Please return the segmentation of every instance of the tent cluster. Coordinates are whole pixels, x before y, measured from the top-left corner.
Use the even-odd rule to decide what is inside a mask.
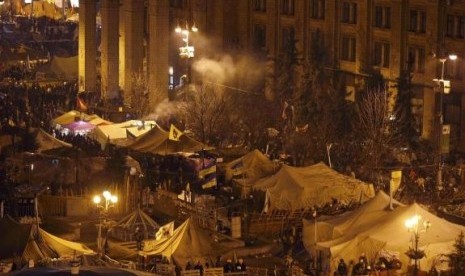
[[[73,134],[84,134],[98,142],[104,148],[109,144],[125,147],[138,152],[162,155],[171,154],[182,152],[196,152],[212,148],[188,136],[181,133],[176,139],[170,138],[170,132],[163,130],[155,121],[131,120],[121,123],[115,124],[104,119],[96,115],[89,115],[83,112],[72,110],[52,120],[52,125],[66,133]]]
[[[330,203],[334,200],[347,205],[354,203],[363,203],[374,196],[374,190],[373,185],[339,173],[322,163],[317,164],[305,167],[294,167],[283,164],[283,165],[278,164],[270,160],[257,149],[225,165],[225,174],[227,180],[231,180],[242,189],[242,194],[246,195],[252,190],[263,191],[266,195],[264,210],[266,212],[272,210],[285,210],[292,211],[311,208],[315,206],[322,206]]]
[[[436,265],[438,258],[452,251],[454,242],[460,233],[465,230],[465,227],[451,223],[434,215],[415,203],[410,205],[404,205],[392,199],[383,192],[379,192],[375,197],[353,212],[346,213],[340,216],[317,222],[304,220],[303,227],[303,241],[306,248],[309,252],[321,252],[324,261],[329,263],[334,272],[340,259],[356,262],[361,255],[365,254],[369,262],[374,263],[381,257],[388,258],[397,258],[404,264],[401,269],[406,270],[410,260],[406,253],[409,249],[414,248],[412,241],[412,234],[405,226],[406,221],[415,216],[421,219],[419,227],[423,228],[423,222],[428,222],[432,226],[426,231],[422,232],[419,241],[419,248],[424,251],[426,258],[421,260],[421,267],[428,270]]]

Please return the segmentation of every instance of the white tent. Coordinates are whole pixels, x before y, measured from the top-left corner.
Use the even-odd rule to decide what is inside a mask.
[[[156,125],[158,124],[154,121],[131,120],[119,124],[103,125],[98,126],[94,131],[94,139],[100,143],[103,149],[107,143],[115,144],[120,145],[124,145],[128,139],[134,139],[138,137],[152,129]]]
[[[323,205],[332,202],[333,198],[345,204],[349,204],[352,202],[359,202],[363,203],[374,196],[374,189],[372,185],[339,173],[330,168],[323,163],[319,163],[314,165],[305,167],[292,167],[284,164],[277,173],[269,177],[264,178],[258,181],[252,188],[256,190],[266,191],[266,204],[265,208],[285,210],[293,210],[309,208],[315,205]]]
[[[405,206],[395,201],[393,203],[394,210],[390,210],[389,196],[381,192],[377,196],[359,209],[335,218],[317,223],[316,227],[313,221],[304,220],[303,229],[303,239],[306,249],[310,252],[321,251],[324,256],[322,260],[328,260],[333,270],[337,267],[338,260],[342,258],[348,262],[357,260],[363,252],[367,257],[369,262],[374,262],[381,256],[387,253],[398,257],[403,264],[402,269],[406,270],[410,260],[405,253],[412,247],[412,233],[404,226],[407,220],[416,215],[421,217],[420,224],[428,220],[432,226],[425,232],[420,233],[419,247],[426,252],[426,257],[421,260],[421,268],[428,271],[438,257],[451,251],[455,240],[461,231],[465,231],[465,227],[451,223],[438,217],[416,204]],[[315,243],[315,236],[318,242]]]

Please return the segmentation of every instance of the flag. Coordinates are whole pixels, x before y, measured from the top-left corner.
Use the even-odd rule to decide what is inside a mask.
[[[199,175],[198,173],[199,178],[204,178],[208,175],[214,173],[216,173],[217,167],[216,169],[216,165],[214,165],[208,168],[202,169],[204,170],[199,171]]]
[[[169,134],[169,140],[178,141],[183,134],[183,132],[178,129],[172,124],[171,123]]]
[[[84,111],[88,109],[86,104],[85,104],[83,100],[78,97],[77,98],[77,105],[76,103],[77,110],[82,111]]]
[[[212,178],[212,179],[208,181],[203,184],[202,185],[202,189],[206,189],[214,187],[216,187],[217,184],[216,177]]]
[[[155,236],[157,241],[160,240],[171,237],[173,235],[174,229],[174,221],[172,221],[167,224],[163,225],[156,233]]]

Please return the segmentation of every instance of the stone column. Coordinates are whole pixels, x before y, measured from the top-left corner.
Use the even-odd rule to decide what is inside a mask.
[[[79,92],[87,91],[94,92],[96,91],[96,29],[96,8],[94,0],[79,0],[80,9],[79,14],[79,66],[79,78],[78,82],[79,88]]]
[[[119,0],[101,0],[101,7],[102,32],[101,37],[101,97],[105,100],[117,98],[119,95],[119,49]]]
[[[135,77],[144,79],[143,74],[143,62],[145,54],[144,45],[144,24],[145,20],[144,11],[144,0],[127,0],[123,2],[120,19],[121,19],[120,26],[120,73],[119,82],[124,94],[124,100],[125,104],[132,106],[131,97]]]
[[[147,58],[148,85],[149,99],[149,109],[154,110],[158,104],[168,97],[168,83],[169,65],[168,61],[169,51],[169,39],[170,35],[169,18],[169,0],[158,0],[156,1],[149,1],[148,13],[149,29],[148,49]]]

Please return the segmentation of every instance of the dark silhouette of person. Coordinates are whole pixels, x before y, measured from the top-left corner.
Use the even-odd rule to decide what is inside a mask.
[[[347,276],[348,272],[347,264],[345,263],[344,259],[340,259],[337,269],[338,275],[341,276]]]

